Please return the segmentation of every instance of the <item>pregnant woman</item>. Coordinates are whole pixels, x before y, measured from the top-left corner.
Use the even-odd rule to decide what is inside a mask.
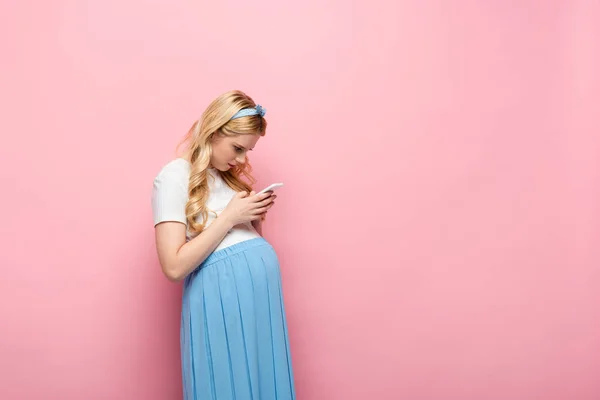
[[[265,110],[242,91],[230,91],[216,98],[193,125],[186,138],[187,147],[184,155],[165,164],[153,181],[152,207],[158,256],[162,270],[168,279],[183,282],[183,288],[180,337],[184,400],[282,400],[295,399],[295,393],[286,319],[283,301],[279,261],[273,248],[262,236],[262,222],[277,196],[272,192],[256,194],[253,190],[247,154],[266,133]]]

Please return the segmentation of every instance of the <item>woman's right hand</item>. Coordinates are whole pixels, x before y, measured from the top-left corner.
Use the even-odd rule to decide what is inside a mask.
[[[228,219],[233,226],[260,219],[262,214],[263,214],[272,207],[277,196],[270,192],[263,193],[258,195],[253,191],[249,193],[243,192],[238,192],[228,204],[221,214],[221,217]]]

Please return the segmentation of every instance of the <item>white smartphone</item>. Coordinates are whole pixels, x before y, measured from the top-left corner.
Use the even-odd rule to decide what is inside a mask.
[[[270,191],[274,191],[279,188],[283,186],[283,183],[274,183],[265,188],[256,194],[261,194]]]

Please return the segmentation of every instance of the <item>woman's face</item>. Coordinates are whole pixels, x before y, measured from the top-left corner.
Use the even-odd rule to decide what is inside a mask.
[[[252,150],[255,146],[261,135],[253,134],[243,134],[232,136],[223,136],[219,134],[214,134],[212,141],[212,147],[211,166],[220,171],[226,171],[238,165],[245,164],[247,157],[247,152]]]

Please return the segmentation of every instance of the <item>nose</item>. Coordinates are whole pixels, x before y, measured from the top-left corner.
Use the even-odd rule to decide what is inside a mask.
[[[236,162],[239,164],[244,164],[246,160],[246,159],[245,155],[238,155],[236,158]]]

